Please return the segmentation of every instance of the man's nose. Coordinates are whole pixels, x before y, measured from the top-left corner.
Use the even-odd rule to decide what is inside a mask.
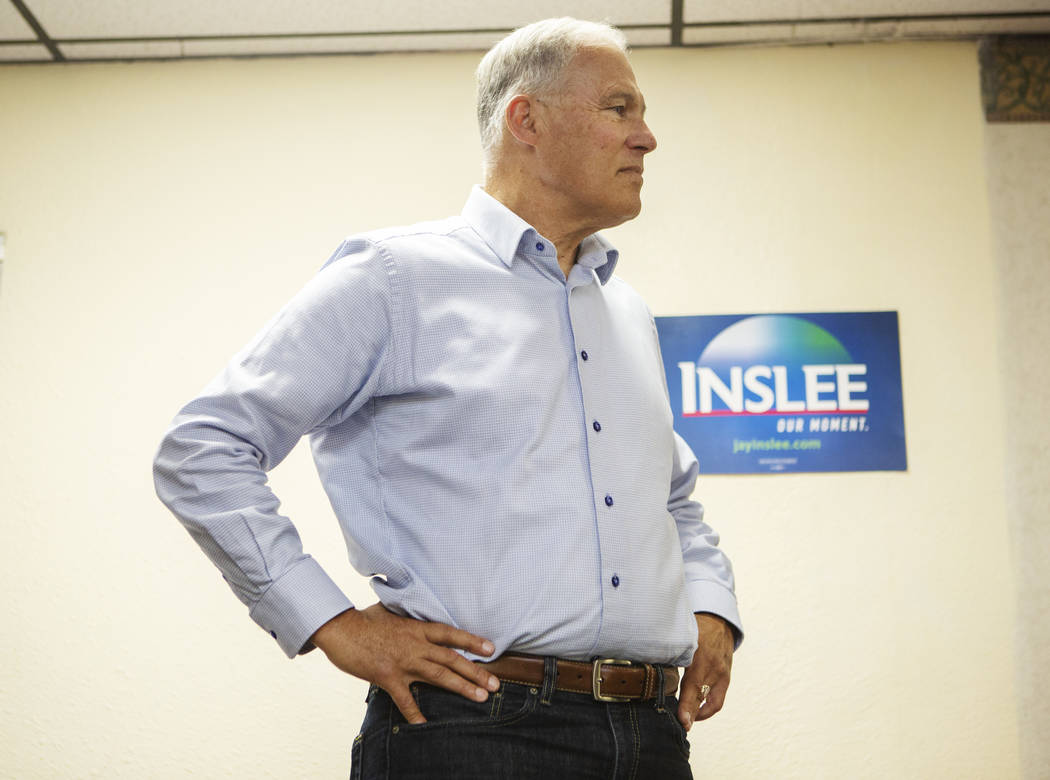
[[[653,151],[657,146],[656,138],[643,119],[637,135],[633,140],[632,146],[646,153]]]

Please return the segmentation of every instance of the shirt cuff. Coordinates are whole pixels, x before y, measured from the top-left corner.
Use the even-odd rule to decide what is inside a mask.
[[[742,626],[734,593],[719,583],[708,580],[695,580],[687,583],[687,592],[690,605],[694,613],[701,612],[713,614],[727,621],[733,630],[735,643],[734,650],[738,648],[743,640]]]
[[[328,620],[354,606],[317,562],[311,556],[305,556],[271,584],[250,612],[252,619],[271,635],[289,658],[314,649],[309,638]]]

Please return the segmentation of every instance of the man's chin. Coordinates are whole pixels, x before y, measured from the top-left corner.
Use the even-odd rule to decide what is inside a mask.
[[[636,217],[640,214],[642,206],[640,198],[636,198],[631,202],[625,205],[622,222],[627,221]]]
[[[642,205],[640,199],[637,195],[633,198],[626,198],[615,204],[605,203],[598,212],[604,215],[600,229],[608,229],[617,226],[635,218],[640,214]]]
[[[623,213],[613,216],[611,215],[604,220],[599,230],[607,230],[613,228],[633,219],[636,214],[621,214]]]

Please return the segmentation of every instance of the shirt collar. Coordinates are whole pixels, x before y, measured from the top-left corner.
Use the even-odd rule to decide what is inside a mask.
[[[462,211],[462,217],[479,235],[505,265],[510,267],[519,249],[535,254],[531,247],[548,241],[523,219],[489,194],[479,186],[474,186]],[[594,233],[581,241],[577,264],[593,270],[603,285],[610,279],[618,260],[619,251],[599,233]]]

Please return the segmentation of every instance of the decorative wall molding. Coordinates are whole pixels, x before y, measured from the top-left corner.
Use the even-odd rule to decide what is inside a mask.
[[[982,39],[979,48],[982,96],[986,120],[990,122],[1050,122],[1050,36],[997,36]]]

